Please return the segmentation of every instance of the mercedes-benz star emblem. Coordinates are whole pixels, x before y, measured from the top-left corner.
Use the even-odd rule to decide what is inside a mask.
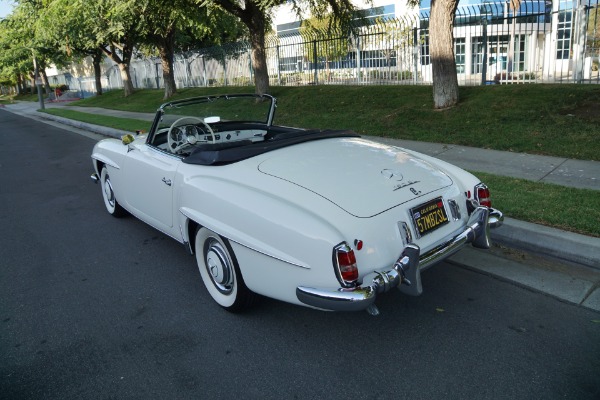
[[[388,179],[393,179],[397,181],[401,181],[403,178],[403,176],[401,172],[397,170],[389,169],[383,169],[381,172],[382,175]]]

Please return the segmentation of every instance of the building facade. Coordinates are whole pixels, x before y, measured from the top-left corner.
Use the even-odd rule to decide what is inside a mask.
[[[540,82],[599,83],[598,67],[600,52],[600,16],[598,0],[461,0],[455,16],[454,49],[459,85],[470,85]],[[422,0],[419,8],[407,8],[405,0],[374,0],[370,3],[356,3],[361,8],[352,30],[333,34],[320,30],[306,30],[302,21],[310,21],[310,14],[299,18],[288,4],[274,10],[272,32],[266,40],[267,61],[271,85],[340,84],[409,84],[431,84],[431,60],[429,50],[429,0]],[[178,87],[251,85],[253,81],[249,43],[239,42],[175,55],[174,71]],[[65,84],[85,97],[94,95],[94,79],[90,62],[84,62],[64,71],[49,72],[51,84]],[[163,88],[160,58],[145,57],[133,60],[130,71],[135,88]],[[102,68],[102,86],[106,89],[123,88],[119,68],[107,58]]]
[[[598,43],[600,25],[597,0],[513,0],[509,2],[497,0],[461,0],[455,17],[454,40],[454,49],[459,81],[464,84],[479,84],[483,82],[530,81],[576,81],[591,80],[596,75],[599,52]],[[362,39],[362,47],[357,54],[355,49],[350,49],[347,56],[338,56],[334,62],[328,60],[330,69],[351,68],[360,60],[364,68],[370,69],[371,76],[376,76],[372,68],[400,67],[407,77],[416,74],[413,80],[425,83],[431,83],[431,61],[429,55],[429,24],[430,0],[422,0],[419,9],[407,7],[405,1],[375,0],[370,5],[356,3],[357,7],[363,7],[359,15],[364,18],[362,32],[357,39]],[[302,34],[301,22],[290,6],[282,6],[276,12],[274,18],[274,29],[281,40],[289,43],[306,41]],[[311,69],[305,54],[288,52],[280,60],[280,68],[285,72]]]

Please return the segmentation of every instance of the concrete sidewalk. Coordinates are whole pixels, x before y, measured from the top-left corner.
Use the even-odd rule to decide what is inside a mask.
[[[484,253],[470,248],[462,250],[450,259],[452,263],[503,279],[566,301],[600,311],[600,239],[507,218],[504,225],[492,231],[492,240],[514,252],[525,251],[536,259],[524,257],[511,258],[497,248],[491,252]],[[577,188],[596,190],[600,196],[600,162],[506,152],[462,146],[420,142],[374,137],[368,137],[372,140],[413,150],[438,158],[465,169]],[[59,123],[106,136],[119,137],[127,132],[97,126],[37,112],[38,103],[22,102],[4,106],[5,110],[31,118]],[[146,123],[141,129],[148,129],[155,114],[120,111],[98,108],[67,106],[63,103],[47,103],[46,108],[62,108],[93,114],[124,118],[137,119]]]

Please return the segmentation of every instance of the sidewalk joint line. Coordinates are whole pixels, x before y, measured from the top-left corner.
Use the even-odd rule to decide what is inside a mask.
[[[538,182],[542,182],[544,179],[550,175],[559,168],[565,163],[571,159],[568,158],[566,158],[556,166],[542,177],[538,180]]]

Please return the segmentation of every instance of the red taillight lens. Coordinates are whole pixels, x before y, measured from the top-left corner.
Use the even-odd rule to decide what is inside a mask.
[[[490,194],[488,187],[482,184],[480,184],[475,187],[476,199],[478,201],[481,206],[491,207],[492,205]]]
[[[338,275],[343,284],[346,286],[352,285],[357,281],[359,276],[358,269],[354,252],[347,244],[343,243],[334,248],[334,260],[336,264]]]

